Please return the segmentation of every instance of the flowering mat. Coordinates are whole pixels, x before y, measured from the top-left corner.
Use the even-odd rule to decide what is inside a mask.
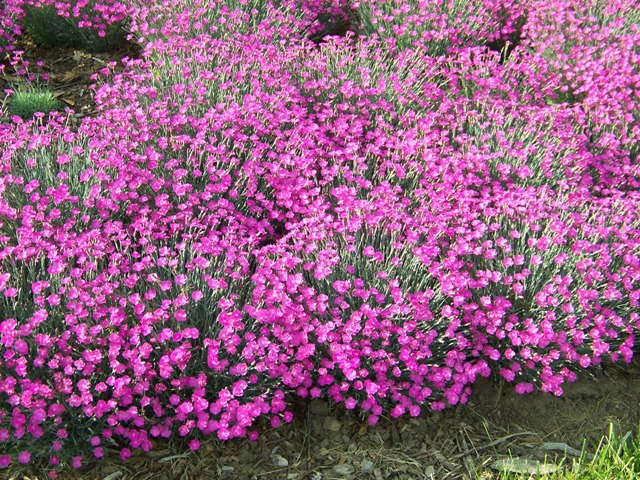
[[[492,478],[492,462],[502,455],[558,462],[614,422],[624,431],[638,428],[637,336],[640,325],[640,168],[638,160],[640,64],[640,7],[632,0],[476,1],[211,1],[63,2],[11,0],[0,6],[0,46],[6,54],[0,77],[5,92],[0,117],[0,464],[11,475],[88,478]],[[52,89],[58,109],[35,110],[19,96],[36,88]],[[69,46],[42,47],[45,42],[71,41]]]

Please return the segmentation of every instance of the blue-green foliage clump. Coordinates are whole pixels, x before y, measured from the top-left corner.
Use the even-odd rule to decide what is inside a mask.
[[[40,112],[47,114],[60,108],[60,103],[51,92],[43,89],[34,88],[15,92],[9,99],[8,104],[8,112],[12,115],[17,115],[24,119],[28,119],[34,116],[35,112]]]

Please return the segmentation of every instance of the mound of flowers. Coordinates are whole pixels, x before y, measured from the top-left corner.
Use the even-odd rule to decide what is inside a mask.
[[[102,77],[94,94],[99,113],[73,130],[63,113],[0,124],[0,465],[45,458],[53,472],[117,451],[124,460],[136,449],[150,450],[156,438],[183,437],[194,450],[210,434],[222,440],[258,436],[257,422],[265,417],[273,427],[292,420],[291,398],[326,398],[363,413],[372,425],[385,413],[397,418],[467,402],[477,377],[502,377],[522,393],[542,390],[556,394],[583,369],[607,361],[631,362],[640,323],[640,169],[636,155],[639,126],[634,103],[638,31],[624,19],[632,1],[592,6],[605,17],[591,17],[579,1],[563,1],[565,17],[575,28],[553,32],[550,2],[454,2],[443,12],[441,2],[408,1],[391,10],[388,2],[183,2],[142,3],[124,10],[144,53],[119,75]],[[507,56],[488,47],[495,40],[509,41],[517,30],[524,40]],[[614,74],[607,65],[612,56],[591,51],[594,43],[619,55],[629,67]],[[116,3],[91,4],[110,19],[121,20]],[[561,33],[571,39],[563,53],[548,51]],[[336,25],[350,26],[344,37],[319,34],[337,31]],[[76,3],[60,7],[60,14],[83,7]],[[86,18],[82,28],[102,25]]]

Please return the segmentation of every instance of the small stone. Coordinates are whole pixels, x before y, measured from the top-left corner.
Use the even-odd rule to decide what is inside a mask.
[[[355,468],[350,464],[347,463],[343,464],[334,466],[332,470],[336,475],[341,476],[348,476],[355,472]]]
[[[365,459],[361,461],[360,466],[363,472],[367,473],[371,473],[372,472],[374,467],[374,463],[369,460]]]
[[[270,457],[272,462],[274,466],[279,467],[287,467],[289,464],[288,460],[280,455],[276,454],[272,454]]]
[[[123,472],[119,471],[116,471],[112,473],[103,478],[106,480],[115,480],[123,476]]]
[[[429,413],[431,414],[426,418],[429,420],[433,423],[438,423],[442,420],[443,416],[442,412],[438,410],[436,410]]]
[[[315,473],[311,476],[311,480],[322,480],[322,474],[319,472],[313,472]]]
[[[325,429],[331,432],[338,432],[342,429],[342,425],[340,421],[333,417],[325,417],[324,422],[323,420],[323,425]]]
[[[424,475],[424,480],[435,480],[436,476],[436,474],[434,466],[430,465],[426,467],[425,466]]]
[[[326,401],[315,399],[310,402],[309,407],[312,414],[320,416],[326,416],[329,412],[329,407]]]
[[[232,466],[222,466],[221,469],[222,472],[232,472],[236,469]]]
[[[323,425],[322,418],[314,417],[311,418],[311,429],[315,432],[320,432],[323,430],[322,423]]]

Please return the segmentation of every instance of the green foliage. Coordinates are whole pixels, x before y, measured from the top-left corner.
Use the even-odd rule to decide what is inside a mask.
[[[79,18],[67,18],[60,16],[54,6],[45,6],[39,7],[25,6],[25,15],[21,22],[23,28],[38,45],[49,47],[70,47],[84,50],[94,53],[107,52],[121,47],[125,44],[127,35],[126,22],[117,22],[107,26],[104,36],[100,36],[97,30],[90,28],[82,28],[78,26]],[[88,5],[87,9],[92,8]]]
[[[4,36],[3,35],[1,31],[0,33],[0,52],[5,51],[6,47],[10,46],[11,44],[10,40]]]
[[[53,94],[45,89],[35,88],[29,88],[17,91],[8,99],[8,112],[12,115],[17,115],[25,119],[33,117],[36,112],[40,112],[47,114],[60,108],[60,104]]]
[[[553,474],[537,476],[539,480],[633,480],[640,477],[640,436],[633,436],[630,431],[623,435],[616,432],[612,424],[610,425],[608,434],[603,437],[598,444],[594,455],[589,453],[587,447],[583,448],[580,458],[570,461],[564,460],[565,467]],[[519,480],[531,477],[527,475],[519,475],[511,473],[501,473],[498,480]]]
[[[611,424],[607,436],[602,439],[595,454],[595,458],[584,466],[585,460],[585,455],[581,458],[577,468],[578,472],[575,477],[570,476],[567,478],[584,479],[582,480],[608,479],[628,480],[640,478],[640,437],[632,438],[631,431],[624,435],[617,434]]]

